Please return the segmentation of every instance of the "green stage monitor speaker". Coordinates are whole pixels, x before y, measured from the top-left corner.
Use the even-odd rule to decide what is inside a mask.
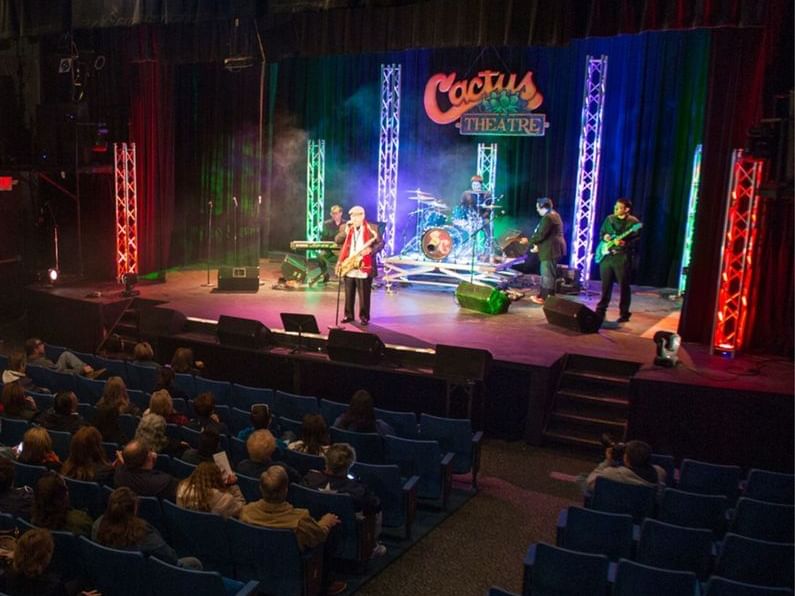
[[[299,256],[289,254],[284,257],[281,268],[282,277],[287,281],[291,281],[302,284],[307,284],[312,285],[323,278],[324,272],[321,267],[320,262],[316,259],[305,259]]]
[[[547,319],[548,323],[559,326],[582,333],[592,333],[597,332],[601,324],[601,322],[597,314],[585,305],[569,300],[552,295],[547,297],[543,306],[543,311]]]
[[[253,266],[235,267],[223,266],[218,268],[218,290],[230,292],[251,292],[256,293],[259,289],[259,267]]]
[[[510,301],[507,295],[501,291],[486,285],[461,282],[457,287],[455,292],[456,300],[461,307],[488,314],[501,314],[507,312]]]

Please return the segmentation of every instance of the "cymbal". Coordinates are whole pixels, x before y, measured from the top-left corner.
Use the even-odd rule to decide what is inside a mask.
[[[402,192],[409,194],[410,194],[427,197],[431,197],[435,196],[433,194],[422,191],[419,189],[415,189],[417,190],[406,190]]]
[[[491,210],[503,208],[499,205],[482,205],[478,208],[483,209],[487,209]]]
[[[415,195],[413,196],[408,196],[407,199],[412,200],[423,203],[431,203],[435,202],[435,198],[434,197],[430,195],[424,196]]]
[[[437,201],[433,201],[433,202],[427,204],[430,208],[444,211],[445,210],[449,210],[449,206],[441,202]]]

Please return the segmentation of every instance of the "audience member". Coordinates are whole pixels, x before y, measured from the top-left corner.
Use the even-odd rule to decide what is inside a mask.
[[[292,467],[282,462],[273,461],[272,457],[276,449],[276,441],[272,433],[268,430],[257,430],[250,435],[246,442],[246,446],[249,458],[241,460],[236,469],[238,473],[255,478],[259,478],[263,472],[275,465],[283,467],[288,474],[290,481],[300,483],[302,479],[301,475]]]
[[[176,374],[170,366],[166,365],[158,368],[155,386],[155,393],[159,390],[166,390],[172,398],[176,398],[188,400],[191,396],[176,384]]]
[[[159,368],[160,365],[154,359],[154,350],[149,342],[139,342],[134,346],[133,353],[134,364],[150,368]]]
[[[17,517],[29,518],[33,502],[33,489],[28,486],[14,487],[15,473],[15,467],[11,460],[4,457],[0,457],[0,513],[7,513]]]
[[[54,551],[54,542],[50,531],[43,528],[34,528],[26,532],[17,540],[14,550],[13,559],[10,565],[0,577],[0,586],[3,593],[12,596],[64,596],[68,593],[64,584],[59,575],[49,568]]]
[[[194,361],[193,351],[189,348],[185,347],[179,347],[175,352],[172,359],[171,367],[175,373],[200,375],[204,366],[204,363],[200,361]]]
[[[355,392],[352,398],[347,411],[339,416],[334,422],[334,426],[342,429],[356,432],[371,433],[377,432],[382,435],[394,434],[394,431],[389,424],[380,419],[376,419],[374,411],[373,400],[369,392],[363,389]]]
[[[215,400],[212,392],[204,392],[197,396],[193,403],[193,409],[197,417],[188,424],[189,427],[200,431],[206,428],[211,428],[220,434],[228,435],[227,425],[220,421],[219,417],[215,411]]]
[[[82,427],[88,424],[78,412],[78,398],[72,391],[62,391],[55,396],[52,408],[47,410],[37,417],[36,422],[49,430],[73,433]]]
[[[164,498],[174,501],[176,497],[176,489],[179,481],[171,475],[154,468],[157,458],[156,453],[145,446],[141,441],[133,440],[126,445],[121,454],[121,465],[117,465],[114,476],[114,487],[127,487],[131,489],[137,494],[144,496],[155,496],[159,498]]]
[[[180,457],[188,446],[188,444],[177,439],[167,435],[166,430],[167,424],[165,418],[155,413],[148,411],[141,419],[136,430],[135,439],[142,442],[155,452]]]
[[[16,350],[9,355],[8,362],[8,368],[2,372],[2,383],[6,385],[13,383],[17,383],[22,387],[24,391],[32,391],[46,393],[50,393],[49,389],[37,387],[31,378],[26,375],[27,359],[24,351]]]
[[[307,414],[303,418],[301,439],[290,443],[288,449],[312,455],[324,455],[329,447],[330,441],[326,424],[324,418],[319,414]]]
[[[85,536],[90,536],[93,520],[83,511],[71,508],[66,484],[62,477],[56,474],[46,474],[38,479],[35,489],[31,521],[35,526],[57,531],[66,531]]]
[[[150,398],[149,407],[144,413],[152,412],[161,416],[165,419],[168,424],[186,425],[189,421],[187,417],[175,411],[171,394],[167,389],[160,389],[153,392]],[[160,370],[171,370],[163,366]]]
[[[120,414],[131,414],[136,416],[140,416],[141,412],[135,405],[130,403],[129,397],[127,390],[126,384],[122,378],[117,376],[112,376],[105,383],[102,396],[95,406],[98,408],[105,406],[115,407]]]
[[[635,485],[656,486],[661,490],[665,484],[666,474],[662,468],[651,464],[651,448],[649,444],[642,441],[633,440],[626,443],[622,458],[616,458],[613,445],[605,449],[605,459],[591,472],[586,481],[587,488],[591,493],[595,487],[596,479],[601,477],[622,483]]]
[[[242,522],[273,528],[289,529],[294,530],[300,549],[313,548],[325,542],[331,531],[340,521],[336,515],[327,512],[318,520],[313,519],[308,510],[294,507],[286,501],[290,482],[286,472],[281,466],[272,466],[260,476],[260,487],[263,498],[258,501],[245,505],[241,511],[240,518]],[[329,582],[330,558],[326,558],[324,566],[324,583],[327,587],[326,594],[339,594],[348,588],[344,582]]]
[[[220,469],[214,462],[201,462],[192,474],[186,479],[181,481],[177,489],[177,505],[192,510],[216,513],[224,517],[238,517],[245,503],[245,499],[236,483],[238,479],[233,475],[224,478]]]
[[[201,563],[193,557],[178,558],[175,551],[165,541],[156,529],[151,526],[148,522],[137,516],[137,494],[132,490],[124,486],[113,491],[109,497],[106,512],[97,519],[92,528],[92,539],[100,544],[113,548],[140,551],[146,556],[153,556],[170,564],[193,569],[201,569]]]
[[[103,441],[122,445],[126,444],[129,439],[121,429],[119,422],[119,411],[118,407],[107,405],[97,406],[92,417],[92,425],[100,431]]]
[[[29,366],[41,366],[62,372],[66,372],[76,374],[90,375],[94,372],[92,367],[87,364],[70,351],[65,350],[60,354],[56,363],[54,363],[45,356],[45,343],[38,338],[29,338],[25,343],[25,350]]]
[[[2,413],[4,417],[19,419],[30,421],[34,420],[39,414],[35,401],[31,397],[26,395],[22,386],[15,382],[4,385],[0,399],[0,404],[2,404]]]
[[[59,471],[62,463],[52,448],[52,440],[47,430],[40,427],[34,427],[27,430],[23,436],[22,444],[18,448],[17,460],[24,464],[44,466],[51,470]]]
[[[86,426],[79,429],[72,437],[69,456],[61,467],[61,472],[64,476],[78,480],[105,483],[112,479],[114,471],[112,464],[108,462],[105,451],[102,445],[102,437],[99,430],[92,426]]]
[[[197,465],[203,462],[214,462],[213,455],[221,450],[220,445],[220,436],[216,431],[211,428],[206,428],[199,434],[197,448],[189,448],[185,450],[180,459],[192,464]]]
[[[272,419],[270,408],[268,405],[263,403],[264,404],[253,404],[250,409],[250,426],[246,427],[237,433],[237,438],[240,440],[246,441],[252,432],[262,429],[269,429]]]

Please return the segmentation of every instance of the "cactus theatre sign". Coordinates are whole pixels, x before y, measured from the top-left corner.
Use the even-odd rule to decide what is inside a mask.
[[[456,73],[439,73],[430,77],[425,86],[424,103],[426,113],[433,122],[444,125],[458,121],[456,125],[461,135],[538,136],[543,136],[548,125],[544,114],[537,114],[532,112],[543,104],[543,96],[538,90],[529,71],[519,80],[517,73],[505,73],[497,71],[485,70],[470,79],[456,81]]]

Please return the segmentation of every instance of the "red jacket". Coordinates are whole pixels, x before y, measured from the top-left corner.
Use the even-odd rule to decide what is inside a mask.
[[[383,248],[383,241],[381,238],[376,225],[370,223],[365,220],[363,223],[364,228],[362,238],[365,243],[375,236],[376,240],[370,245],[372,252],[362,257],[362,263],[361,270],[371,277],[376,276],[376,269],[374,255]],[[355,228],[349,225],[346,235],[344,243],[339,256],[339,263],[343,262],[351,253],[351,248],[353,241],[353,237]]]

